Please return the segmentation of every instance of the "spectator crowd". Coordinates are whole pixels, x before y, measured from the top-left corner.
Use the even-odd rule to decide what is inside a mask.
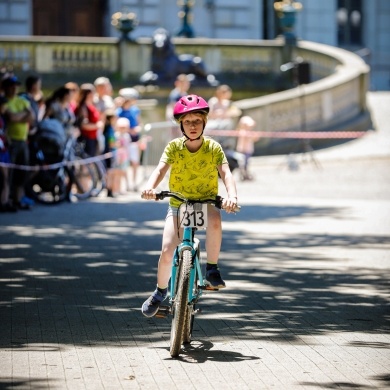
[[[103,154],[108,156],[104,161],[106,172],[106,193],[108,197],[117,197],[125,187],[125,191],[137,191],[138,175],[141,153],[141,111],[137,104],[139,94],[136,88],[121,88],[115,98],[111,81],[106,77],[99,77],[92,83],[78,84],[74,82],[68,82],[58,87],[46,98],[42,92],[42,77],[34,74],[27,77],[24,82],[24,89],[16,74],[4,72],[1,76],[0,91],[0,212],[16,212],[20,210],[28,210],[35,204],[27,190],[32,171],[22,168],[34,164],[33,142],[44,122],[49,119],[60,122],[66,139],[73,138],[81,145],[88,156],[95,157]],[[254,150],[254,144],[259,138],[247,136],[248,131],[253,130],[257,124],[251,117],[241,117],[241,113],[231,101],[232,91],[228,85],[221,85],[216,88],[214,96],[209,99],[210,112],[205,134],[212,136],[213,130],[238,130],[242,136],[232,137],[216,137],[240,170],[242,180],[252,180],[253,176],[248,171],[249,160]],[[170,120],[172,116],[172,107],[183,96],[187,95],[191,85],[190,79],[182,73],[177,77],[172,90],[167,96],[166,119]],[[174,138],[180,136],[177,127],[172,127],[170,137]]]
[[[121,180],[125,181],[127,191],[137,191],[137,173],[140,160],[139,144],[141,127],[140,110],[137,105],[139,94],[135,88],[124,88],[118,91],[118,96],[114,98],[112,85],[108,77],[99,77],[92,83],[78,84],[74,82],[68,82],[58,87],[46,99],[42,92],[42,78],[38,75],[29,75],[24,82],[24,91],[18,77],[11,73],[4,73],[1,77],[0,96],[0,212],[15,212],[19,210],[29,210],[35,202],[29,197],[27,190],[31,171],[27,167],[33,164],[35,150],[31,147],[42,125],[47,119],[58,121],[61,125],[66,139],[72,137],[81,145],[88,156],[93,157],[110,152],[110,157],[104,160],[107,172],[107,196],[114,197],[120,194],[121,188]]]

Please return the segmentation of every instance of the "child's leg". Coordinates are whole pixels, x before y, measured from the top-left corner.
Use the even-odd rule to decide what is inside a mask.
[[[133,189],[136,190],[137,186],[137,173],[138,171],[139,163],[135,162],[132,162],[131,167],[132,165],[132,171],[133,175],[132,179],[133,185]]]
[[[206,246],[207,258],[206,273],[204,283],[208,286],[213,289],[220,289],[226,287],[226,285],[222,278],[219,270],[218,263],[222,239],[222,235],[221,216],[219,210],[209,205],[208,220],[208,225],[206,233]]]
[[[157,283],[160,288],[164,288],[168,286],[168,283],[171,275],[172,259],[175,249],[180,242],[177,233],[177,217],[172,215],[168,215],[166,219],[165,224],[162,241],[162,248],[158,264]]]
[[[114,194],[118,194],[120,193],[121,183],[122,172],[121,169],[115,168],[113,169],[112,178],[112,188],[111,186],[112,191]]]
[[[131,181],[130,178],[130,170],[132,170],[131,162],[130,164],[129,162],[129,166],[126,170],[126,173],[124,177],[126,184],[126,189],[127,191],[131,191],[130,182]]]
[[[111,168],[107,170],[106,179],[106,185],[107,189],[112,190],[113,184],[114,168]]]
[[[0,173],[1,179],[0,177],[1,184],[0,182],[1,192],[1,196],[0,203],[3,205],[9,202],[9,194],[8,175],[8,168],[4,167],[0,167]]]
[[[208,205],[208,226],[206,232],[206,242],[207,262],[216,264],[218,263],[221,246],[222,238],[222,233],[221,216],[220,211],[213,206]]]

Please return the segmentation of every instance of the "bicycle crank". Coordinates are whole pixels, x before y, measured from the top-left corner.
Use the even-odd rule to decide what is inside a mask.
[[[169,315],[171,314],[171,306],[160,306],[158,311],[155,315],[156,318],[165,318]]]

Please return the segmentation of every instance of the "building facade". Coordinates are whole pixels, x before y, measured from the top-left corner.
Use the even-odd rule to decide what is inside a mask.
[[[156,28],[163,27],[175,35],[182,29],[183,21],[179,15],[182,8],[177,0],[54,0],[50,2],[43,0],[0,0],[0,35],[20,35],[96,36],[119,37],[120,33],[111,25],[111,16],[116,12],[132,12],[136,14],[138,25],[130,35],[134,38],[146,36],[150,37]],[[343,48],[360,54],[371,67],[371,90],[390,90],[390,0],[299,0],[303,7],[296,14],[295,32],[298,38]],[[192,0],[189,16],[189,22],[196,37],[231,39],[272,39],[281,33],[278,19],[274,10],[274,0]]]

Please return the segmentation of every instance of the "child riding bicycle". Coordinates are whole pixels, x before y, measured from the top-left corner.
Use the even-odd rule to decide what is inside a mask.
[[[151,175],[141,195],[145,199],[155,199],[155,190],[170,168],[169,183],[170,191],[180,193],[185,197],[191,199],[205,199],[215,197],[218,193],[218,173],[225,185],[228,197],[223,201],[223,208],[229,213],[234,212],[237,205],[237,193],[235,181],[230,169],[225,155],[220,144],[208,137],[203,136],[209,110],[208,104],[202,97],[195,95],[188,95],[181,98],[174,106],[173,115],[180,127],[183,136],[175,139],[168,143],[157,166]],[[142,314],[147,317],[153,317],[158,311],[160,305],[167,295],[168,285],[171,273],[172,259],[175,249],[180,242],[178,227],[178,210],[180,206],[180,202],[171,197],[165,224],[162,241],[162,250],[159,259],[157,277],[157,288],[142,305]],[[222,238],[221,216],[219,210],[213,206],[208,205],[208,227],[206,231],[206,245],[207,259],[205,284],[215,289],[220,289],[226,287],[218,267],[218,262]]]

